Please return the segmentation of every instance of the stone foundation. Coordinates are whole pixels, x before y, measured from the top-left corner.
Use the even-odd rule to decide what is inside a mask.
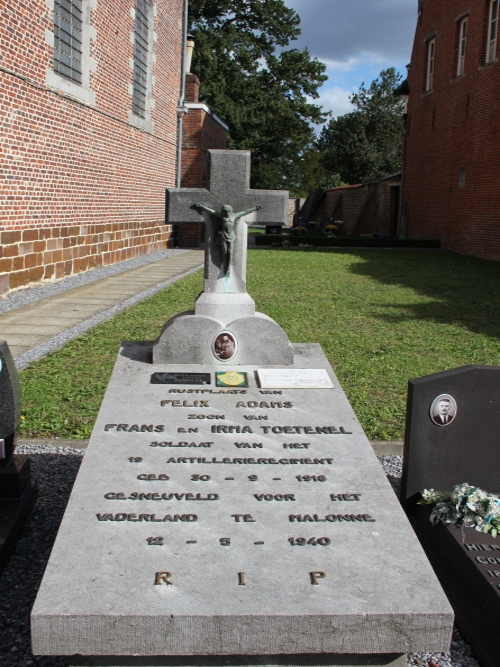
[[[53,281],[91,269],[112,264],[170,247],[171,241],[172,227],[159,221],[153,222],[129,222],[79,225],[6,230],[0,232],[0,295],[25,286],[47,281]]]

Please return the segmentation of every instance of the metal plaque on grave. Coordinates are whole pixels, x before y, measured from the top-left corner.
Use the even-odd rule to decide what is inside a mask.
[[[172,373],[168,372],[158,373],[158,372],[151,375],[151,384],[164,384],[187,385],[211,385],[211,378],[209,373]]]

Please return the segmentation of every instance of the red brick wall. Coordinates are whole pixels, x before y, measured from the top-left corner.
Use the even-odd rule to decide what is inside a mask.
[[[500,190],[499,185],[500,163],[500,61],[485,64],[486,31],[489,3],[485,0],[422,0],[422,11],[417,26],[409,76],[410,95],[408,108],[403,205],[408,204],[408,236],[440,238],[444,247],[462,253],[490,259],[500,260]],[[458,19],[468,12],[468,27],[464,75],[456,77],[458,42]],[[436,43],[433,91],[424,92],[427,39],[435,33]],[[466,167],[465,187],[459,188],[460,167]]]
[[[96,61],[96,69],[91,72],[90,86],[95,95],[95,106],[90,106],[46,84],[46,70],[52,67],[53,47],[46,42],[45,33],[53,30],[52,15],[46,0],[13,1],[0,9],[0,125],[2,136],[0,147],[0,293],[43,280],[50,280],[166,247],[172,230],[164,222],[164,190],[175,183],[177,120],[176,108],[179,96],[182,41],[182,0],[156,0],[157,15],[155,19],[153,108],[151,114],[153,132],[147,132],[130,124],[133,45],[130,40],[135,26],[130,12],[135,6],[134,0],[99,1],[91,13],[91,25],[96,31],[96,40],[91,42],[90,56]]]
[[[367,185],[355,185],[353,186],[342,186],[328,190],[318,212],[318,216],[332,216],[338,207],[340,197],[342,197],[342,210],[345,233],[349,235],[354,233],[354,229],[365,204],[369,190]]]
[[[227,130],[211,115],[204,109],[190,108],[188,113],[183,117],[183,146],[181,183],[182,187],[208,187],[209,174],[208,149],[227,149]],[[186,103],[198,103],[199,87],[200,83],[198,77],[190,73],[186,77]]]
[[[372,184],[365,184],[341,186],[327,190],[312,217],[316,222],[322,216],[335,218],[344,222],[344,234],[351,235],[372,234],[376,232],[386,235],[395,235],[396,211],[393,210],[391,191],[400,185],[390,185],[399,181],[379,181]],[[307,205],[304,205],[302,210],[307,214]]]
[[[181,183],[181,187],[190,188],[209,188],[209,149],[227,149],[227,131],[212,115],[202,108],[190,108],[187,114],[183,116]],[[179,247],[197,247],[201,243],[203,235],[202,225],[193,224],[179,225],[177,232],[177,239]],[[185,99],[187,103],[198,103],[200,82],[197,76],[189,73],[186,77]]]

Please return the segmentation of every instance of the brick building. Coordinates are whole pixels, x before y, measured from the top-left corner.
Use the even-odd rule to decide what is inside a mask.
[[[165,221],[165,188],[175,186],[178,150],[178,106],[182,96],[181,81],[185,0],[11,0],[0,7],[0,294],[45,280],[52,280],[168,247],[173,229]],[[185,136],[196,135],[196,126],[207,128],[215,121],[209,111],[196,100],[184,120]],[[193,166],[196,152],[192,141],[184,174],[194,185]],[[196,136],[208,145],[214,133],[210,129]],[[223,147],[219,136],[209,148],[225,147],[225,133]],[[207,153],[200,144],[199,155]]]
[[[440,238],[443,247],[462,253],[495,260],[500,260],[500,45],[497,45],[499,0],[420,0],[418,6],[418,20],[408,79],[409,92],[400,232],[410,237]]]
[[[227,149],[227,138],[228,126],[219,118],[203,103],[199,101],[200,81],[196,75],[189,72],[186,76],[185,95],[185,107],[188,112],[184,117],[182,131],[182,150],[181,187],[190,188],[209,188],[209,149]],[[174,231],[175,235],[175,245],[186,248],[199,246],[203,238],[204,224],[186,224],[178,226]]]

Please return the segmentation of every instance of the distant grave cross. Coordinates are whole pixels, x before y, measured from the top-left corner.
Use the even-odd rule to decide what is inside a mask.
[[[167,215],[169,224],[178,224],[200,222],[201,215],[206,229],[205,272],[204,292],[227,293],[246,293],[247,224],[251,222],[265,224],[284,224],[287,216],[288,193],[284,191],[256,190],[250,189],[250,151],[210,150],[210,182],[209,189],[167,189]],[[231,207],[229,214],[234,220],[228,219],[227,207]]]

